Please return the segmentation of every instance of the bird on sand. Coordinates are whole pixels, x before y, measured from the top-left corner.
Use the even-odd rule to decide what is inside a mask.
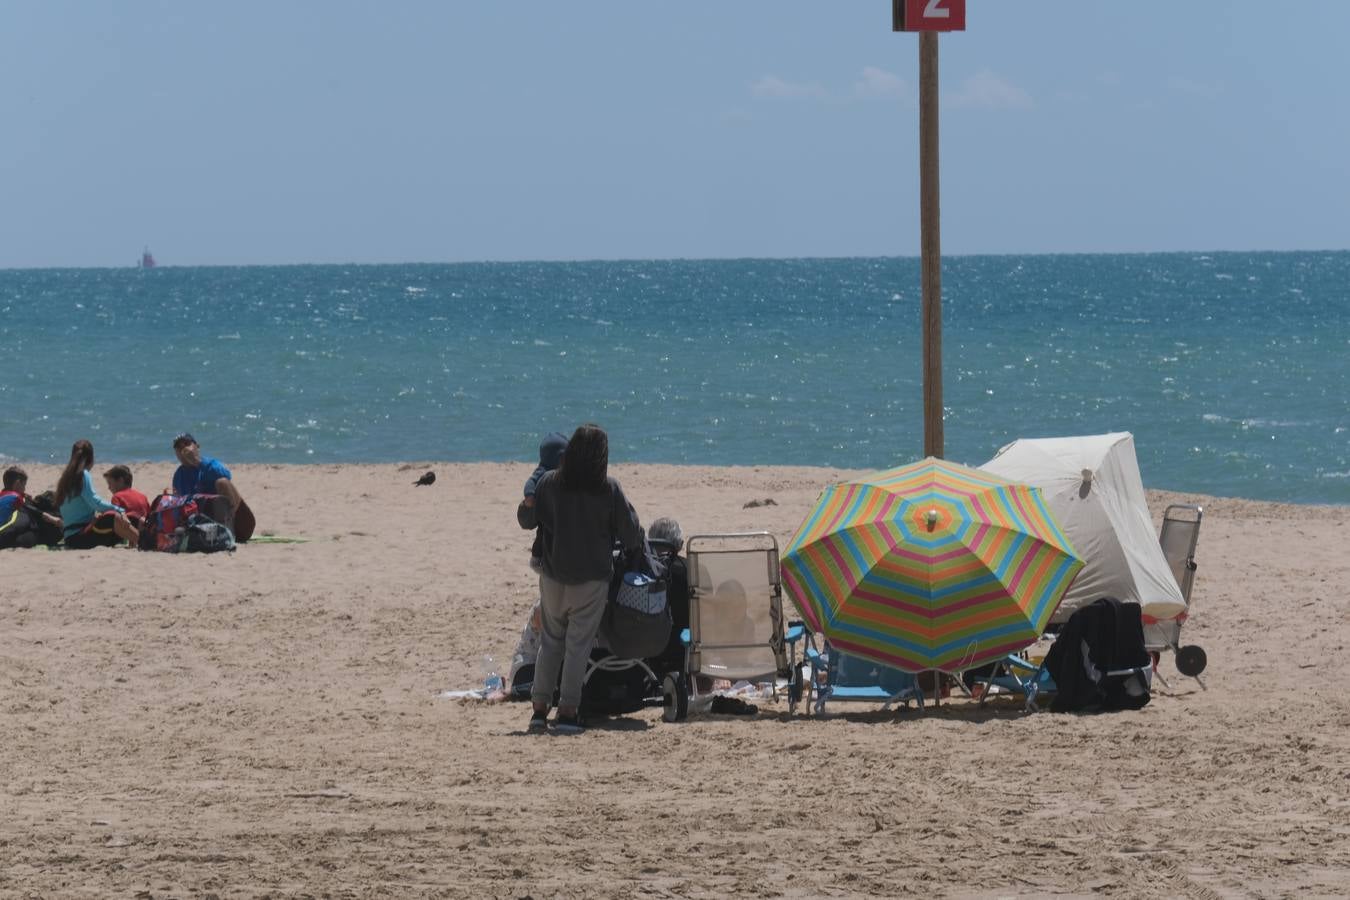
[[[425,486],[433,484],[436,478],[434,471],[428,471],[415,481],[413,485],[420,486]]]

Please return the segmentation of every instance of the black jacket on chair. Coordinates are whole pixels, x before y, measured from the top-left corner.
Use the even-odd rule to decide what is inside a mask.
[[[1150,701],[1148,678],[1137,674],[1111,675],[1107,672],[1138,668],[1147,672],[1151,665],[1151,658],[1144,644],[1140,605],[1109,598],[1100,598],[1074,612],[1062,628],[1046,656],[1045,666],[1058,687],[1051,709],[1059,712],[1141,708]]]

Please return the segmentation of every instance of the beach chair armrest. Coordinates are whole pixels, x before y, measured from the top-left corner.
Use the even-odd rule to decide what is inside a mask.
[[[795,643],[803,638],[806,634],[806,628],[802,622],[791,622],[784,636],[785,643]]]

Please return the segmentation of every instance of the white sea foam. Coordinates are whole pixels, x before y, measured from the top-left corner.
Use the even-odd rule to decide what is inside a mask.
[[[1211,413],[1202,414],[1203,421],[1214,423],[1222,423],[1235,424],[1245,429],[1258,428],[1293,428],[1306,426],[1311,423],[1294,420],[1284,420],[1261,418],[1233,418]]]

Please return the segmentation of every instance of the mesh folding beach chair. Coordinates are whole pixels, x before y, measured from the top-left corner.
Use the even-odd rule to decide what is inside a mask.
[[[819,650],[815,647],[813,636],[806,634],[805,658],[811,667],[807,701],[814,714],[822,715],[829,702],[857,702],[882,703],[883,712],[899,702],[907,706],[913,699],[921,710],[924,705],[924,696],[917,677],[913,674],[838,651],[826,639]],[[814,703],[810,697],[814,689]]]
[[[1053,694],[1057,688],[1042,662],[1034,663],[1022,656],[1010,655],[995,664],[991,674],[978,676],[974,680],[976,684],[984,685],[978,704],[983,707],[988,699],[996,694],[1012,694],[1024,697],[1024,709],[1029,712],[1038,711],[1037,699],[1042,693]]]
[[[1206,667],[1207,657],[1204,650],[1197,645],[1180,645],[1181,629],[1188,613],[1197,566],[1195,556],[1203,514],[1203,507],[1187,504],[1172,504],[1164,512],[1159,538],[1164,555],[1187,604],[1188,612],[1169,620],[1144,620],[1145,646],[1155,654],[1163,650],[1172,650],[1178,672],[1196,679],[1204,690],[1206,686],[1199,677]]]
[[[776,699],[781,683],[786,683],[790,712],[794,712],[801,692],[795,646],[806,632],[801,623],[785,626],[777,540],[768,532],[695,535],[688,540],[686,549],[689,578],[689,618],[684,671],[668,673],[663,680],[664,718],[670,722],[682,720],[692,711],[703,710],[712,703],[713,691],[706,685],[720,681],[771,685]]]

